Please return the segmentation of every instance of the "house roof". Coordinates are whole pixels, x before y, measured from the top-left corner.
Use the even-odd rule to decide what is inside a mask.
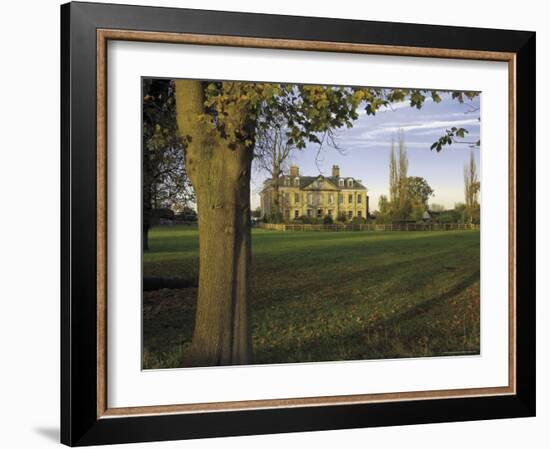
[[[333,176],[325,178],[331,180],[334,184],[340,187],[339,184],[339,180],[342,179],[345,181],[345,188],[349,188],[351,187],[348,187],[346,182],[349,178],[350,179],[354,182],[351,188],[355,189],[365,189],[366,191],[366,188],[360,181],[353,178],[339,177],[331,177]]]
[[[343,189],[339,184],[339,180],[342,179],[346,182],[343,188],[347,189],[366,190],[366,187],[362,183],[355,179],[350,177],[333,177],[335,176],[326,177],[322,175],[312,177],[314,176],[298,176],[299,180],[299,188],[302,189],[306,187],[318,179],[322,179],[327,180],[333,184],[338,190]],[[278,185],[281,187],[296,187],[293,182],[294,177],[286,175],[279,178],[278,181]],[[267,179],[264,183],[264,189],[269,187],[273,184],[271,179]],[[291,182],[290,186],[285,185],[285,180],[290,178]],[[351,187],[347,185],[347,182],[350,178],[353,182],[353,185]]]

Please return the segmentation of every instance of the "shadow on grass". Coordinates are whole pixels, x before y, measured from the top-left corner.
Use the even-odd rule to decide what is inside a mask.
[[[428,313],[432,308],[456,296],[480,280],[480,272],[476,271],[455,285],[444,293],[435,296],[405,311],[379,323],[381,326],[391,326],[397,323],[410,320],[420,315]]]
[[[336,299],[347,297],[349,289],[353,289],[357,283],[362,284],[368,279],[367,285],[369,289],[386,298],[397,295],[409,290],[418,290],[433,282],[433,277],[419,274],[432,268],[434,257],[444,260],[450,260],[456,254],[454,250],[447,250],[415,257],[403,256],[401,260],[395,262],[395,257],[390,254],[389,259],[394,261],[384,263],[378,260],[376,264],[371,265],[353,264],[337,271],[329,264],[325,264],[312,271],[310,267],[299,269],[293,266],[289,266],[282,271],[277,270],[277,275],[271,279],[262,273],[254,273],[253,303],[255,307],[254,313],[261,313],[264,307],[271,308],[275,299],[278,307],[284,307],[285,303],[294,303],[297,298],[304,299],[295,292],[316,292],[317,298],[327,300],[329,294]],[[323,286],[338,285],[343,287],[323,294]],[[479,277],[479,271],[471,275]]]
[[[449,323],[443,323],[438,327],[426,320],[435,307],[445,307],[446,315],[452,315],[447,303],[472,288],[479,280],[479,271],[475,271],[443,293],[436,295],[390,318],[380,319],[366,325],[357,326],[351,321],[346,329],[340,329],[336,332],[313,336],[301,337],[299,341],[284,340],[275,347],[255,348],[255,357],[254,364],[280,363],[321,362],[351,360],[426,357],[466,354],[479,354],[479,307],[472,312],[474,316],[468,326],[462,322],[457,326],[458,332],[449,328]],[[461,320],[467,320],[464,315]]]

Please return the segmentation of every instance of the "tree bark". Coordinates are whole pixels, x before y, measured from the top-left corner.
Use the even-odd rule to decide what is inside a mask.
[[[149,237],[148,239],[149,231],[149,227],[150,229],[149,223],[144,221],[143,223],[142,238],[143,239],[142,243],[143,251],[148,251],[149,249]]]
[[[147,164],[145,164],[144,169],[144,179],[148,179],[148,183],[143,190],[143,201],[142,208],[143,206],[142,221],[142,242],[143,250],[145,251],[149,250],[149,232],[151,225],[152,214],[151,195],[150,177],[147,171]]]
[[[199,116],[204,113],[204,87],[201,81],[179,80],[175,82],[176,94],[177,121],[180,133],[187,141],[185,153],[186,170],[196,192],[198,213],[200,253],[199,258],[199,282],[197,308],[192,344],[187,362],[197,366],[245,364],[250,363],[252,351],[249,308],[251,248],[250,219],[250,179],[252,151],[241,144],[229,149],[228,143],[210,124],[200,120]]]
[[[274,162],[272,172],[272,183],[273,187],[272,192],[272,199],[273,209],[271,212],[272,216],[278,216],[281,210],[280,206],[279,187],[279,179],[281,174],[281,170],[280,166]]]

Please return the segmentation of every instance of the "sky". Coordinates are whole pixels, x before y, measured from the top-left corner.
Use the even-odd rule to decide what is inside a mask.
[[[466,101],[462,104],[451,98],[449,93],[441,93],[442,101],[436,104],[429,98],[421,109],[411,108],[408,102],[393,104],[391,108],[382,108],[373,116],[368,116],[362,111],[353,128],[338,130],[336,135],[340,152],[330,147],[323,148],[318,157],[318,144],[310,144],[303,150],[294,152],[290,162],[298,165],[302,176],[331,175],[332,165],[339,165],[341,176],[359,178],[368,190],[371,211],[377,209],[380,195],[389,195],[389,159],[392,136],[396,136],[397,130],[402,128],[409,162],[408,176],[419,176],[425,178],[436,194],[428,202],[440,204],[448,208],[453,208],[455,203],[464,201],[464,192],[463,169],[470,156],[470,147],[466,144],[455,144],[443,147],[443,151],[430,150],[430,146],[452,126],[462,127],[470,131],[463,140],[476,142],[480,137],[480,95],[471,101]],[[251,201],[253,209],[260,205],[259,193],[267,174],[254,168],[251,185]],[[479,172],[481,173],[480,156],[481,148],[473,150]]]

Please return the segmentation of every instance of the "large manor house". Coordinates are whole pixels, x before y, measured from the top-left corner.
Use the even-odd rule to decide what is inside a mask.
[[[356,217],[367,218],[369,209],[367,190],[360,181],[351,177],[341,177],[339,168],[336,164],[332,168],[332,176],[328,177],[321,175],[315,177],[309,176],[301,176],[297,165],[292,165],[288,174],[279,178],[279,208],[285,220],[289,221],[297,219],[303,216],[319,218],[329,216],[336,220],[345,213],[346,219],[351,220]],[[267,179],[261,192],[260,191],[262,216],[270,216],[274,210],[273,204],[274,196],[273,180]]]

